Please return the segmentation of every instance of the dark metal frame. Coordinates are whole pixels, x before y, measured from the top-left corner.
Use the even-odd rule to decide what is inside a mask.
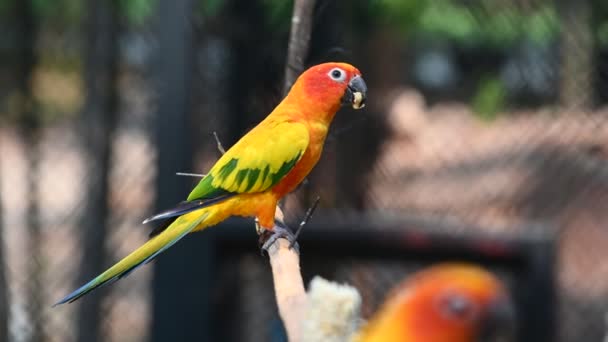
[[[409,218],[387,218],[381,215],[347,215],[343,216],[315,216],[299,238],[303,266],[309,256],[329,258],[350,258],[412,262],[435,262],[449,260],[471,261],[489,267],[500,267],[511,272],[515,281],[512,288],[517,313],[518,341],[553,341],[555,337],[556,292],[555,287],[555,239],[548,228],[531,225],[524,230],[525,236],[492,235],[476,233],[487,231],[483,229],[471,229],[433,219]],[[202,235],[214,239],[218,258],[254,252],[257,240],[251,220],[232,220],[219,228],[214,228]],[[472,233],[455,233],[464,230]]]

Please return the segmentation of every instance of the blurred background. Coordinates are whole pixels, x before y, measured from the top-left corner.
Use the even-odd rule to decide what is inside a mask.
[[[308,65],[337,60],[354,63],[362,72],[369,88],[368,105],[362,112],[344,108],[336,118],[322,160],[308,180],[285,204],[288,221],[297,222],[318,194],[322,204],[301,237],[302,265],[306,280],[315,274],[356,286],[363,294],[363,315],[369,318],[392,285],[414,270],[441,260],[471,260],[489,267],[507,283],[517,304],[520,341],[606,341],[608,315],[608,106],[608,2],[601,0],[358,0],[354,1],[316,0]],[[268,261],[260,256],[251,220],[232,220],[219,227],[188,237],[147,267],[70,305],[50,308],[54,302],[143,243],[152,227],[140,225],[142,219],[185,198],[197,179],[175,176],[175,172],[205,172],[219,156],[212,132],[228,147],[269,112],[280,100],[293,3],[280,0],[85,0],[0,0],[0,341],[283,341],[280,321],[276,313]]]

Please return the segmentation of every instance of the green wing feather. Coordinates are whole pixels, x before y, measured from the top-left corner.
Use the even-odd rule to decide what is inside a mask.
[[[302,157],[309,143],[309,133],[305,125],[300,122],[266,122],[256,127],[241,139],[223,155],[193,190],[188,197],[188,201],[199,199],[213,198],[231,193],[252,193],[265,191],[278,183],[296,164]]]

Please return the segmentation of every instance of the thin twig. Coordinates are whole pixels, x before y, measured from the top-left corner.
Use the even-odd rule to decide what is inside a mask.
[[[218,136],[216,131],[213,131],[213,134],[216,141],[218,150],[222,153],[222,155],[226,153],[226,152]]]
[[[183,176],[196,177],[201,178],[205,177],[205,174],[194,173],[180,172],[176,172],[176,175],[179,176]]]
[[[195,177],[202,178],[206,176],[206,174],[195,173],[183,172],[176,172],[176,175],[181,176]],[[226,152],[216,132],[214,130],[213,134],[219,151],[222,155]]]
[[[311,207],[309,207],[303,219],[300,223],[295,233],[294,234],[294,239],[290,245],[290,249],[295,244],[302,230],[311,218],[318,205],[320,201],[320,196],[317,196]]]

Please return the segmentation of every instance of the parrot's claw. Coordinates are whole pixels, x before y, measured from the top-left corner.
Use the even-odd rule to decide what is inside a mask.
[[[296,236],[292,233],[290,229],[286,227],[284,227],[277,223],[272,231],[263,229],[265,230],[260,234],[259,241],[259,245],[263,256],[265,251],[268,255],[269,248],[280,238],[284,238],[290,242],[289,248],[294,250],[295,252],[299,254],[299,246],[296,240]]]

